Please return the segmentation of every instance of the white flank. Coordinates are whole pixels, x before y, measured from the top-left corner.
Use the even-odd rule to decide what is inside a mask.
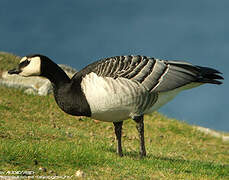
[[[92,118],[103,121],[109,121],[113,122],[127,119],[136,115],[140,115],[138,106],[144,99],[144,98],[148,92],[140,83],[132,81],[127,79],[121,78],[114,79],[109,77],[99,77],[94,73],[90,73],[84,77],[81,83],[81,86],[84,93],[91,109],[92,114]]]
[[[156,102],[148,102],[146,101],[155,94],[149,94],[146,88],[139,83],[128,79],[123,78],[119,78],[115,79],[108,77],[99,77],[94,73],[90,73],[84,77],[81,83],[81,86],[84,93],[91,109],[92,114],[92,118],[103,121],[114,122],[125,120],[132,117],[150,113],[158,109],[165,104],[171,100],[181,91],[195,87],[201,84],[199,83],[192,83],[182,87],[173,90],[168,92],[158,93],[158,98]],[[142,109],[142,105],[145,103],[148,103],[147,109]]]

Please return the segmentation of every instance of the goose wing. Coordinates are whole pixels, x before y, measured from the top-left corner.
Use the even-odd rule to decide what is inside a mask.
[[[79,72],[78,76],[87,74],[91,72],[95,73],[99,76],[105,77],[120,78],[124,78],[139,82],[149,91],[158,92],[165,92],[188,84],[192,82],[212,83],[217,84],[221,84],[221,82],[214,79],[222,79],[222,77],[216,74],[221,72],[214,69],[197,66],[193,66],[192,64],[186,62],[176,61],[171,61],[161,60],[144,56],[117,56],[104,59],[91,64]]]

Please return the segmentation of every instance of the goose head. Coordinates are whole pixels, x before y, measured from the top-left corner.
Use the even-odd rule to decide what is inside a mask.
[[[42,55],[29,55],[31,56],[26,56],[21,59],[19,64],[18,67],[8,71],[9,74],[18,74],[18,75],[27,77],[30,76],[37,76],[41,75],[41,69],[42,59]]]

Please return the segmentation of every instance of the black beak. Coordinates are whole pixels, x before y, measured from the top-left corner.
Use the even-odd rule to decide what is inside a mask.
[[[8,71],[9,74],[18,74],[22,71],[20,70],[15,68],[13,69]]]

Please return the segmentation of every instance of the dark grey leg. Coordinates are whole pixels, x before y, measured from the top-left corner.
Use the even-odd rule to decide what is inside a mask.
[[[115,132],[118,145],[117,143],[117,152],[121,158],[123,156],[122,149],[121,139],[122,133],[122,129],[123,121],[119,122],[113,122],[115,128]]]
[[[146,156],[145,144],[144,137],[144,119],[143,115],[141,116],[137,116],[132,119],[137,123],[136,127],[138,131],[140,140],[140,156],[142,157]]]

